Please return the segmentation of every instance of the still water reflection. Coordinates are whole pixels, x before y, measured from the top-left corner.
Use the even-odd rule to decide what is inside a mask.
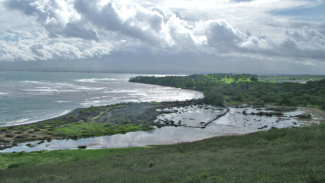
[[[121,134],[75,140],[54,140],[40,144],[38,144],[38,141],[34,142],[29,142],[35,147],[26,147],[27,143],[23,143],[18,146],[0,151],[1,152],[25,151],[28,152],[40,150],[76,149],[80,146],[86,145],[88,149],[113,148],[126,147],[145,146],[150,145],[171,144],[196,141],[217,136],[239,134],[245,134],[260,131],[268,130],[272,127],[280,128],[284,128],[296,126],[300,126],[302,123],[293,117],[291,117],[302,113],[304,111],[296,110],[298,111],[284,113],[284,117],[272,117],[248,115],[243,115],[242,111],[247,109],[247,113],[254,112],[258,110],[249,108],[244,109],[230,108],[230,112],[223,117],[213,122],[204,129],[199,128],[179,127],[164,127],[155,129],[151,131],[144,131],[130,132],[125,134]],[[185,114],[188,118],[192,116],[188,114],[193,114],[193,119],[197,113],[189,110],[189,113]],[[214,116],[223,111],[220,110],[212,116]],[[206,110],[208,114],[212,114],[211,111]],[[170,116],[174,116],[171,113]]]

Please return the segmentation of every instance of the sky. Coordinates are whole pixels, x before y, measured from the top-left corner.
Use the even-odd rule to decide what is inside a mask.
[[[325,0],[180,0],[176,1],[168,0],[0,0],[0,70],[64,71],[118,72],[149,73],[243,73],[266,74],[325,74]]]

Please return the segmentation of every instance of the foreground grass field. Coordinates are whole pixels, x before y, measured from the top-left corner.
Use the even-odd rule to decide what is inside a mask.
[[[325,182],[325,124],[308,127],[285,129],[273,129],[268,131],[238,136],[226,136],[213,138],[191,143],[185,143],[173,145],[156,146],[151,148],[141,148],[129,149],[129,153],[126,149],[116,150],[89,150],[46,152],[41,153],[5,154],[0,154],[1,164],[5,158],[6,164],[11,164],[10,168],[0,170],[1,182],[297,182]],[[36,159],[29,163],[25,159]]]

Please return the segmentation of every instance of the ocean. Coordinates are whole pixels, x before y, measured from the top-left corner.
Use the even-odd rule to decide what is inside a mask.
[[[136,83],[131,83],[127,81],[131,77],[146,74],[129,74],[95,73],[59,72],[33,72],[11,71],[0,71],[0,126],[10,126],[36,122],[52,118],[66,114],[74,109],[95,106],[100,106],[125,102],[150,102],[154,101],[158,102],[167,101],[182,101],[197,98],[202,98],[203,94],[196,91]],[[163,76],[161,75],[152,75],[155,76]]]

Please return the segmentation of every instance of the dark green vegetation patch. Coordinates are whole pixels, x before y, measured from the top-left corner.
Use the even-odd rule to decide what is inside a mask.
[[[290,106],[312,106],[325,109],[325,79],[317,78],[320,80],[314,81],[309,81],[305,84],[288,82],[279,83],[271,82],[262,82],[258,81],[258,76],[246,74],[239,75],[225,74],[209,74],[207,75],[174,76],[160,77],[151,77],[143,76],[135,77],[130,79],[131,82],[136,82],[166,86],[171,86],[181,88],[193,89],[204,92],[205,97],[202,102],[218,105],[224,105],[224,101],[226,100],[228,104],[249,103],[258,105],[267,104],[272,104]]]
[[[29,141],[59,139],[75,139],[87,137],[102,136],[106,135],[121,134],[134,131],[144,131],[153,129],[149,123],[153,121],[157,115],[155,111],[158,106],[157,104],[145,103],[124,103],[122,104],[110,105],[98,107],[93,107],[75,110],[69,114],[64,116],[36,123],[17,126],[5,127],[0,128],[0,149],[12,142],[16,143]]]

